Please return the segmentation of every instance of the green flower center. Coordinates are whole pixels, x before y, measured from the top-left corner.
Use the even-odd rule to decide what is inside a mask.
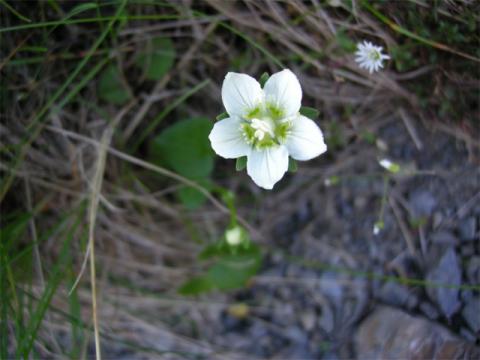
[[[241,130],[247,143],[258,149],[263,149],[279,145],[284,143],[291,128],[291,121],[286,118],[283,110],[271,104],[266,104],[265,106],[252,109],[243,119],[241,126]]]
[[[369,55],[368,55],[371,60],[376,61],[381,60],[381,57],[379,52],[375,49],[371,49],[369,53]]]

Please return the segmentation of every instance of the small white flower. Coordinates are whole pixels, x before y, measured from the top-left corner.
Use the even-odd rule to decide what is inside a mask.
[[[383,167],[388,170],[391,166],[393,164],[390,160],[385,158],[386,159],[381,159],[379,162],[379,164]]]
[[[394,173],[394,174],[399,172],[400,170],[400,165],[397,164],[386,158],[379,160],[379,164],[384,168],[390,172]]]
[[[297,160],[309,160],[323,153],[327,150],[321,131],[315,122],[299,113],[301,105],[302,93],[300,84],[296,76],[290,70],[286,69],[272,75],[266,82],[263,89],[255,79],[245,74],[229,72],[226,76],[222,86],[222,100],[229,117],[217,122],[214,126],[209,136],[212,147],[219,156],[230,159],[247,156],[247,173],[258,186],[267,189],[272,189],[275,183],[279,181],[288,169],[289,156]]]
[[[384,222],[382,221],[376,221],[373,228],[373,235],[377,236],[380,232],[380,231],[384,229]]]
[[[229,229],[225,232],[225,236],[227,243],[231,246],[235,246],[239,245],[242,241],[243,237],[242,229],[237,226],[230,229]]]
[[[355,61],[359,64],[360,67],[368,70],[370,74],[378,70],[383,67],[383,60],[391,59],[388,55],[382,54],[383,47],[379,46],[374,46],[371,42],[365,41],[362,43],[357,44],[357,48]]]

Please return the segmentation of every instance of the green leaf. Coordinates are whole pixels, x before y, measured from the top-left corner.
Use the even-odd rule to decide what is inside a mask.
[[[346,52],[349,53],[353,53],[356,49],[357,46],[355,42],[347,35],[345,31],[341,30],[336,33],[336,41],[340,48]]]
[[[111,64],[103,71],[101,75],[99,80],[98,91],[100,98],[107,102],[113,103],[118,105],[123,104],[129,100],[130,94],[121,80],[121,74],[118,68],[115,64]]]
[[[269,78],[269,74],[266,72],[264,72],[261,76],[259,80],[259,82],[262,88],[263,88],[265,84],[268,80]]]
[[[316,119],[318,116],[320,112],[316,109],[315,108],[302,106],[300,109],[300,114],[307,117],[311,119]]]
[[[200,276],[191,279],[185,282],[178,290],[179,293],[183,295],[195,295],[213,290],[213,285],[208,277],[204,276]]]
[[[212,173],[214,162],[214,154],[209,142],[208,136],[213,126],[212,122],[208,119],[199,117],[180,121],[172,125],[166,129],[151,142],[150,149],[150,157],[151,161],[162,166],[167,166],[183,176],[192,179],[206,178]]]
[[[366,141],[368,143],[372,145],[374,145],[376,141],[376,137],[375,133],[367,131],[365,131],[361,133],[361,135],[362,139]]]
[[[214,287],[218,288],[220,290],[229,290],[239,288],[245,286],[248,280],[258,272],[261,261],[261,257],[259,252],[251,254],[232,255],[223,257],[214,265],[209,269],[206,275]]]
[[[292,158],[289,158],[288,171],[293,173],[297,171],[298,169],[298,165],[296,160]]]
[[[228,118],[229,116],[227,112],[224,112],[220,114],[216,117],[217,122],[218,121]]]
[[[236,171],[241,171],[245,169],[247,162],[247,157],[245,156],[236,159]]]
[[[153,80],[159,80],[170,70],[174,63],[176,55],[176,52],[173,43],[170,38],[160,37],[156,37],[147,43],[147,45],[143,51],[138,55],[135,61],[136,65],[144,70],[147,78]]]
[[[179,190],[177,194],[180,200],[185,207],[191,210],[197,209],[199,207],[204,204],[206,200],[206,196],[198,190],[192,187],[184,187]],[[212,187],[208,179],[201,179],[196,182],[207,188]]]

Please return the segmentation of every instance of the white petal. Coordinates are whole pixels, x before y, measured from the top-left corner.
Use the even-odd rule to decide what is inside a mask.
[[[229,115],[243,116],[263,102],[263,91],[259,83],[253,78],[248,75],[244,74],[229,72],[225,78],[222,87],[222,100],[226,110]]]
[[[248,155],[251,149],[251,148],[245,141],[241,129],[241,120],[235,117],[233,118],[227,118],[217,122],[211,131],[209,137],[213,150],[220,156],[227,159],[236,158]]]
[[[284,116],[290,116],[296,114],[299,110],[301,106],[302,90],[299,82],[295,74],[289,70],[285,69],[272,75],[265,84],[264,89],[267,104],[270,103],[286,112]]]
[[[259,151],[257,150],[252,150],[247,160],[247,173],[258,186],[267,189],[272,189],[275,183],[280,180],[288,169],[288,152],[285,146],[279,146]]]
[[[309,160],[325,152],[327,149],[322,132],[315,122],[304,116],[301,115],[292,121],[292,128],[286,141],[286,145],[290,156],[297,160]]]

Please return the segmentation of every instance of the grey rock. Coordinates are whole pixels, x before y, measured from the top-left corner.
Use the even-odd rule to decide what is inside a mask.
[[[471,329],[476,333],[480,331],[480,297],[472,297],[467,303],[463,309],[462,314],[465,320],[468,324]]]
[[[304,329],[309,332],[313,330],[315,326],[317,318],[315,311],[311,310],[310,310],[303,312],[300,317],[301,322]]]
[[[432,225],[434,229],[436,229],[440,226],[443,221],[444,217],[441,212],[437,211],[433,214],[433,216]]]
[[[448,330],[437,323],[418,317],[412,316],[400,310],[385,306],[378,308],[368,317],[361,324],[355,336],[356,357],[360,359],[432,359],[436,360],[445,359],[461,359],[478,358],[480,352],[477,347],[459,338]]]
[[[429,319],[434,320],[438,319],[440,315],[436,308],[430,303],[428,302],[422,302],[419,307],[420,309]]]
[[[447,318],[451,318],[452,315],[457,312],[461,305],[459,299],[459,287],[461,283],[461,271],[459,261],[453,248],[449,247],[445,252],[435,268],[430,271],[427,276],[427,280],[436,285],[427,287],[427,292],[432,300],[438,304]]]
[[[469,261],[467,267],[467,277],[470,282],[474,284],[480,284],[480,256],[473,256]]]
[[[470,241],[475,239],[476,228],[477,226],[477,222],[475,217],[471,216],[460,221],[459,225],[459,233],[462,240],[466,241]]]
[[[450,232],[445,230],[440,230],[442,231],[438,231],[431,235],[430,239],[434,244],[449,245],[458,245],[460,242],[459,238],[454,235]]]
[[[465,244],[461,247],[460,252],[461,256],[469,258],[475,254],[475,247],[472,241],[468,243],[463,243]]]
[[[328,333],[332,333],[334,329],[335,323],[334,314],[331,308],[329,307],[324,306],[323,308],[322,306],[322,311],[321,315],[318,319],[318,324],[324,331]]]
[[[382,286],[378,295],[380,300],[385,303],[389,305],[396,306],[404,306],[407,302],[410,295],[408,289],[404,286],[396,282],[389,281]]]
[[[423,217],[425,216],[430,217],[435,209],[437,205],[437,201],[433,194],[428,191],[424,190],[416,190],[411,194],[409,199],[409,203],[414,213],[414,217]]]

